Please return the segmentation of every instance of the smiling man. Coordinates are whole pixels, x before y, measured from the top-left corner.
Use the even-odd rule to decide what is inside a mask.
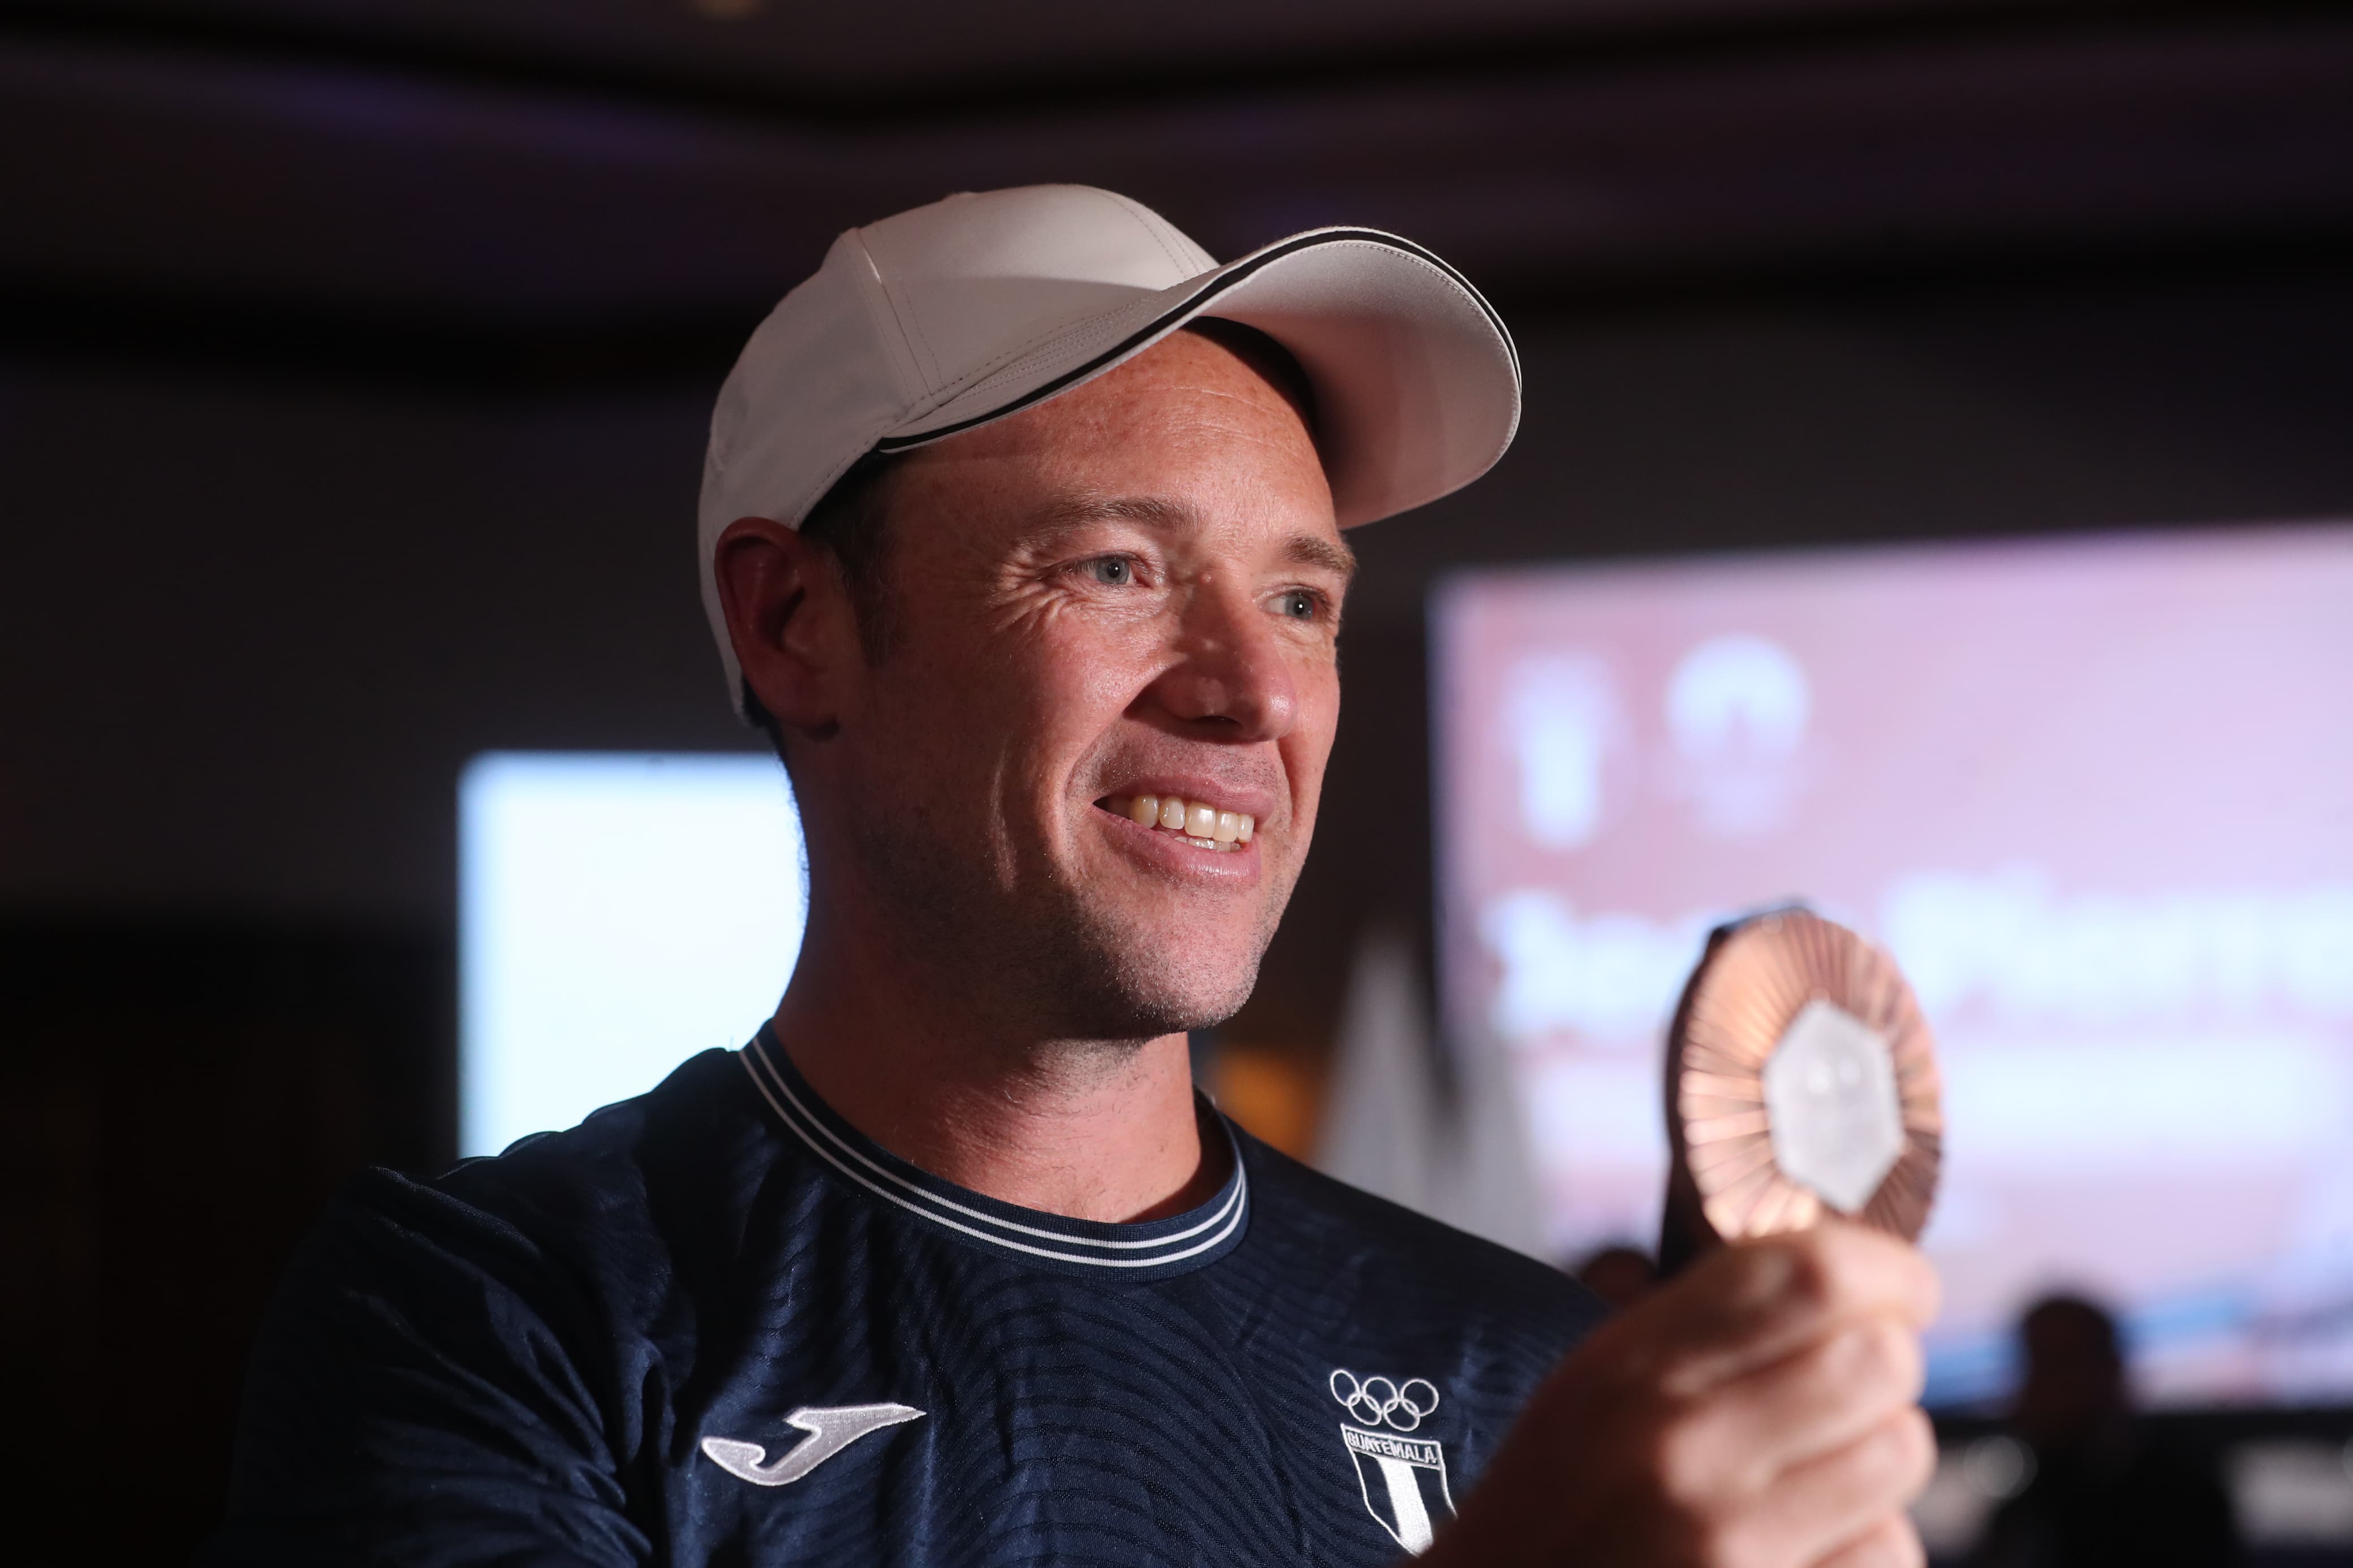
[[[1317,1176],[1247,1137],[1192,1091],[1184,1035],[1240,1007],[1306,856],[1340,704],[1336,638],[1353,559],[1341,530],[1422,503],[1474,479],[1500,456],[1518,418],[1518,364],[1493,311],[1441,261],[1372,230],[1315,230],[1221,268],[1148,210],[1099,190],[1044,187],[955,198],[849,233],[754,335],[719,401],[703,492],[701,569],[731,694],[790,769],[808,849],[809,921],[797,971],[774,1017],[743,1050],[695,1057],[649,1094],[423,1184],[375,1173],[332,1214],[291,1274],[258,1350],[223,1562],[479,1564],[1377,1563],[1881,1564],[1917,1555],[1899,1510],[1926,1464],[1914,1337],[1934,1289],[1905,1248],[1849,1230],[1724,1251],[1588,1339],[1599,1305],[1553,1271]]]

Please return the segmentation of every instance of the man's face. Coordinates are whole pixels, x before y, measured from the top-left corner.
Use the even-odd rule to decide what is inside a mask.
[[[888,479],[884,585],[892,635],[878,660],[859,671],[822,770],[835,817],[849,829],[863,891],[910,941],[951,946],[981,997],[1011,1004],[1051,1038],[1136,1040],[1221,1020],[1243,1003],[1307,851],[1339,702],[1335,637],[1351,563],[1319,460],[1303,419],[1275,388],[1229,349],[1182,331],[1120,369],[1034,409],[916,451]],[[1160,801],[1163,817],[1144,825],[1145,796]],[[1203,835],[1201,808],[1229,816]]]

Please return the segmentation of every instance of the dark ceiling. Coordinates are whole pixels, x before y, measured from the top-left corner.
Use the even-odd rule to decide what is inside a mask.
[[[2353,241],[2353,16],[2342,5],[1936,5],[1925,0],[1361,0],[1351,5],[1219,2],[1184,11],[1093,5],[826,6],[735,0],[218,0],[209,5],[87,0],[14,5],[0,21],[0,267],[15,334],[200,340],[233,351],[457,355],[518,342],[628,358],[632,346],[733,338],[848,225],[954,190],[1050,179],[1111,184],[1155,205],[1221,255],[1324,221],[1371,222],[1423,238],[1499,291],[1525,298],[1988,265],[2051,266],[2240,249],[2337,252]]]
[[[2023,7],[1996,0],[1196,0],[1181,11],[1097,0],[1029,0],[1013,6],[903,0],[892,6],[792,4],[768,0],[77,0],[72,14],[136,26],[256,41],[271,38],[533,69],[588,71],[699,82],[892,115],[1030,90],[1121,91],[1143,83],[1273,72],[1290,75],[1369,64],[1428,66],[1433,55],[1649,37],[1722,37],[1739,31],[1991,16],[2027,10],[2038,16],[2084,12],[2063,2]]]

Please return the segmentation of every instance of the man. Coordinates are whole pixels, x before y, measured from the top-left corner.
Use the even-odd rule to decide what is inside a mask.
[[[2115,1316],[2091,1299],[2065,1294],[2042,1298],[2022,1313],[2017,1334],[2023,1374],[2010,1411],[2010,1426],[2029,1446],[2034,1460],[2024,1486],[1997,1509],[1971,1560],[1979,1568],[2086,1568],[2127,1562],[2140,1568],[2228,1568],[2241,1559],[2232,1500],[2210,1456],[2168,1443],[2135,1417],[2121,1335]]]
[[[1339,705],[1335,636],[1353,559],[1340,528],[1417,505],[1472,479],[1500,455],[1518,418],[1517,362],[1493,310],[1435,257],[1371,230],[1316,230],[1221,268],[1152,213],[1101,191],[1051,187],[956,197],[848,234],[753,338],[719,402],[703,496],[701,571],[732,694],[774,738],[793,780],[808,848],[809,920],[797,968],[775,1017],[743,1051],[694,1058],[650,1094],[423,1185],[378,1173],[332,1214],[290,1278],[259,1347],[223,1562],[458,1563],[1384,1563],[1896,1564],[1917,1553],[1899,1510],[1926,1471],[1914,1335],[1934,1287],[1909,1250],[1855,1230],[1722,1253],[1615,1323],[1551,1270],[1322,1179],[1250,1140],[1192,1093],[1184,1035],[1238,1008],[1304,858]]]

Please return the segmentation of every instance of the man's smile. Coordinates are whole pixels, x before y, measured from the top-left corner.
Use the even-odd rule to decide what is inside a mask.
[[[1250,843],[1255,834],[1256,817],[1253,813],[1225,809],[1211,801],[1186,799],[1178,795],[1142,794],[1109,796],[1097,804],[1104,809],[1145,828],[1176,837],[1198,848],[1214,852],[1235,852]]]
[[[1112,839],[1164,877],[1171,875],[1232,889],[1256,886],[1267,865],[1268,845],[1260,837],[1259,826],[1279,808],[1279,798],[1262,785],[1189,773],[1129,773],[1111,791],[1092,801],[1097,818]]]

